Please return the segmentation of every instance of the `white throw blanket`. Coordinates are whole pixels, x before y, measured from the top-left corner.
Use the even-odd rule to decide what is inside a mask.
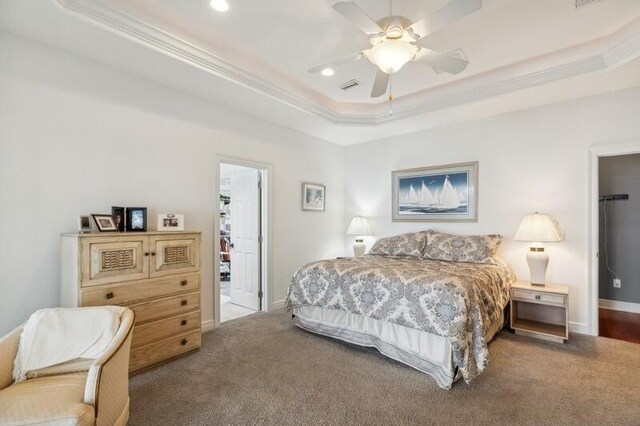
[[[25,324],[20,339],[19,346],[14,365],[13,377],[16,383],[26,379],[27,372],[48,367],[80,358],[86,358],[95,359],[109,346],[116,334],[120,324],[120,319],[125,308],[116,306],[100,306],[102,307],[42,309],[34,313]]]

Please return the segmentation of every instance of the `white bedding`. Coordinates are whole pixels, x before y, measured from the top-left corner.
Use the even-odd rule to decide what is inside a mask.
[[[293,312],[296,317],[296,325],[306,330],[362,346],[374,347],[386,356],[408,365],[433,377],[441,388],[450,389],[454,381],[461,377],[456,370],[451,343],[448,338],[424,331],[407,327],[401,325],[356,314],[341,310],[314,306],[302,306],[293,308]],[[502,317],[490,327],[486,337],[489,341],[502,326]]]

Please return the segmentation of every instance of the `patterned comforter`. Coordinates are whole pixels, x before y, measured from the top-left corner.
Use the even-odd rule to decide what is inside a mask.
[[[509,288],[514,279],[511,269],[502,262],[495,264],[479,264],[420,259],[412,257],[392,257],[368,255],[361,257],[319,261],[310,263],[302,267],[294,274],[287,296],[288,309],[307,305],[338,309],[428,332],[448,338],[453,348],[454,360],[467,384],[487,366],[489,357],[485,335],[487,330],[500,316],[508,301]]]

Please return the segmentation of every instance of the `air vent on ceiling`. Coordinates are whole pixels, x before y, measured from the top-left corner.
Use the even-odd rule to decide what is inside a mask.
[[[361,84],[355,79],[353,79],[343,83],[340,87],[341,89],[346,90],[353,88]]]
[[[577,8],[594,2],[597,0],[574,0],[575,2],[575,7]]]

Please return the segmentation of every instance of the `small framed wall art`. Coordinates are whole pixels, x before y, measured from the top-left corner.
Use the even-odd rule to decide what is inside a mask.
[[[157,231],[184,231],[184,215],[180,214],[158,214],[158,220]]]
[[[93,219],[96,224],[99,231],[102,232],[117,232],[118,230],[115,224],[111,215],[107,214],[92,214]]]
[[[325,211],[325,202],[326,188],[324,184],[306,183],[302,183],[302,211]]]
[[[126,230],[132,232],[147,232],[147,208],[143,207],[126,207]]]

